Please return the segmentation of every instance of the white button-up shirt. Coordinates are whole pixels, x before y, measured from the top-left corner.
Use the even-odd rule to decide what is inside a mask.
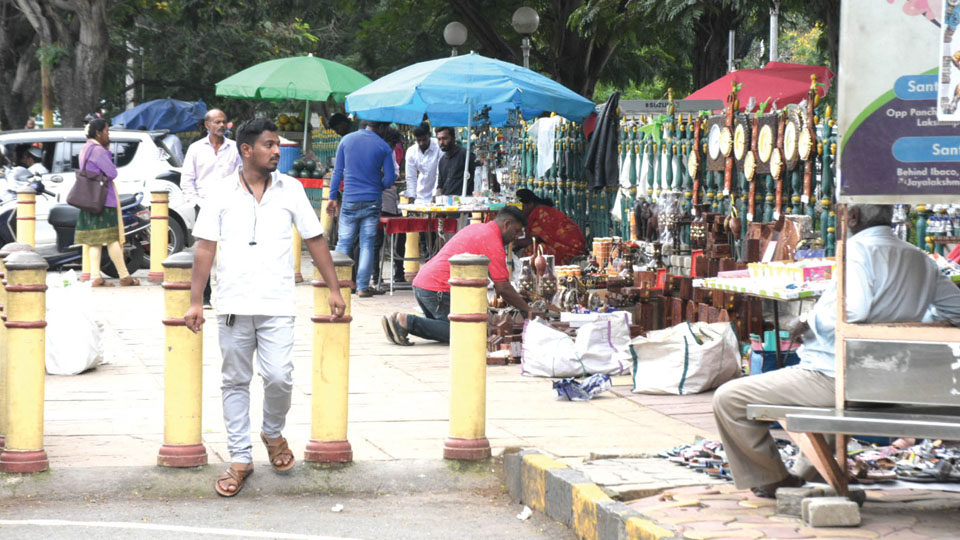
[[[296,226],[303,238],[313,238],[322,235],[322,228],[301,184],[294,178],[274,172],[269,185],[259,203],[242,183],[238,173],[232,174],[212,190],[201,210],[193,231],[195,237],[218,243],[217,270],[218,283],[215,292],[215,304],[218,314],[277,316],[295,316],[296,301],[292,246],[292,225]]]
[[[438,163],[441,156],[441,151],[436,138],[431,138],[429,147],[426,152],[422,152],[418,144],[414,144],[407,150],[405,159],[406,189],[405,194],[408,198],[415,199],[417,203],[432,202],[436,190],[438,173]]]
[[[215,150],[208,136],[193,143],[189,146],[185,156],[181,176],[181,187],[186,202],[195,205],[201,205],[207,200],[207,196],[212,186],[235,172],[242,162],[235,141],[225,138],[219,149]]]
[[[888,226],[875,226],[861,231],[848,239],[846,251],[846,278],[845,282],[847,321],[852,323],[913,322],[947,321],[956,326],[960,326],[960,290],[950,279],[940,272],[936,264],[925,252],[897,238]],[[819,371],[835,377],[836,288],[831,286],[823,295],[808,315],[810,330],[798,352],[801,359],[799,367]]]

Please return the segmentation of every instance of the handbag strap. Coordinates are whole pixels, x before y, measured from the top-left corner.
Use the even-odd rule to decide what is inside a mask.
[[[85,145],[85,150],[81,155],[79,159],[79,163],[81,171],[86,171],[86,165],[89,159],[89,155],[92,151],[93,145]]]

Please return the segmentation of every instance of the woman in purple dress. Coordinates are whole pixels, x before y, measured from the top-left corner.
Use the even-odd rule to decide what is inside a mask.
[[[100,264],[102,252],[102,245],[106,245],[109,256],[118,272],[120,286],[132,286],[139,285],[139,280],[129,275],[123,259],[123,250],[124,234],[120,222],[117,192],[113,181],[118,173],[109,148],[109,127],[105,119],[98,118],[91,121],[86,128],[87,143],[81,149],[79,160],[80,169],[95,173],[102,173],[111,180],[103,211],[99,214],[93,214],[81,209],[77,221],[75,239],[77,243],[89,246],[91,286],[95,287],[114,286],[105,280],[100,276]]]

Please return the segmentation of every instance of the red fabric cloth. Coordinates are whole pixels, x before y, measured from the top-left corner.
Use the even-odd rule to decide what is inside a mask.
[[[318,179],[312,178],[299,178],[298,176],[297,180],[302,184],[304,188],[322,189],[324,185],[324,181],[322,178]]]
[[[438,228],[438,218],[414,217],[380,217],[380,228],[384,229],[386,234],[420,233],[431,232],[436,232]],[[457,227],[457,220],[454,218],[443,218],[443,233],[456,233]]]
[[[490,260],[488,274],[494,282],[508,281],[509,277],[504,246],[500,229],[496,222],[468,225],[445,244],[443,248],[422,267],[413,281],[413,285],[422,289],[440,292],[449,292],[450,267],[449,260],[454,255],[467,253],[487,256]]]
[[[555,256],[555,265],[565,265],[573,258],[584,253],[586,247],[585,238],[581,230],[571,219],[558,209],[547,206],[538,206],[528,215],[527,235],[535,236],[541,239],[545,254],[551,254]],[[533,247],[532,245],[526,249],[526,255],[533,255]]]
[[[744,110],[752,96],[758,105],[769,99],[768,111],[773,102],[777,100],[777,107],[781,108],[788,104],[798,103],[806,98],[811,82],[810,74],[816,74],[817,82],[825,85],[816,89],[821,97],[826,95],[834,75],[827,67],[775,62],[770,62],[761,69],[745,69],[729,73],[698,90],[684,99],[718,99],[725,102],[727,96],[731,91],[731,82],[741,83],[742,87],[738,95],[740,110]]]

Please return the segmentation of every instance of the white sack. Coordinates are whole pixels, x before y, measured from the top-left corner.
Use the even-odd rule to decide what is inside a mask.
[[[46,315],[45,364],[47,373],[54,375],[75,375],[97,366],[103,362],[102,324],[96,318],[91,288],[77,281],[74,271],[62,274],[53,273],[48,275],[46,301]]]
[[[575,340],[566,334],[554,329],[539,319],[527,322],[524,329],[522,341],[522,374],[528,376],[551,377],[579,377],[599,373],[614,375],[628,373],[630,368],[629,327],[625,314],[601,314],[597,321],[588,323],[578,328]]]
[[[666,329],[650,332],[645,336],[639,336],[631,341],[630,347],[633,352],[633,373],[634,385],[633,392],[655,394],[692,394],[711,390],[740,375],[740,361],[739,342],[733,324],[726,322],[710,323],[699,322],[680,324]]]

